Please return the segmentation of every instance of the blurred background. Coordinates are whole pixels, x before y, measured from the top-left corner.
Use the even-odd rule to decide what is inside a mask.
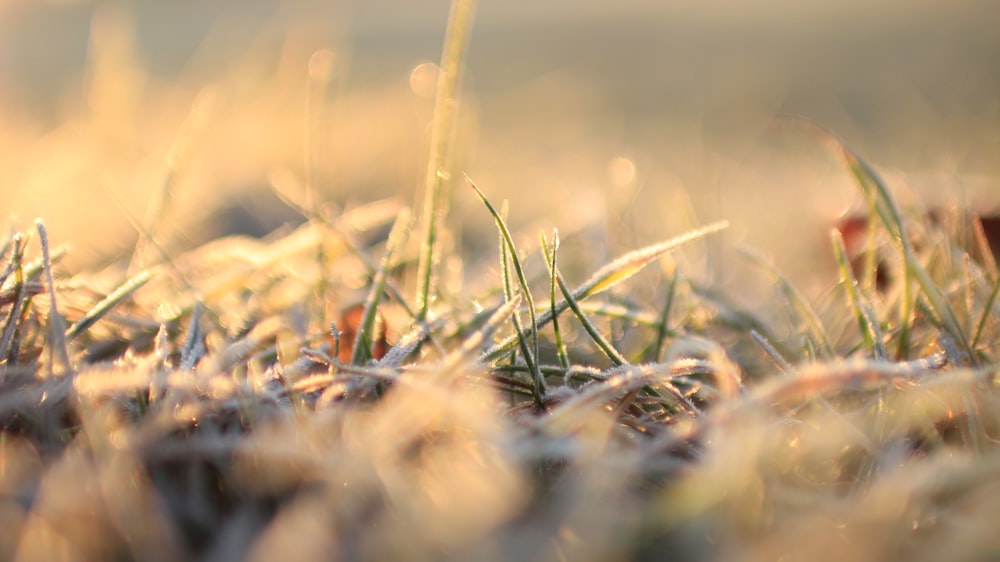
[[[781,115],[803,115],[833,131],[882,172],[903,200],[993,210],[1000,202],[1000,4],[992,0],[932,0],[708,1],[481,0],[477,7],[467,60],[456,169],[467,172],[494,201],[511,200],[511,219],[534,239],[540,227],[576,234],[598,260],[717,219],[728,218],[734,227],[705,246],[713,274],[721,282],[743,283],[740,265],[728,253],[735,244],[751,244],[805,286],[824,272],[823,287],[833,282],[827,229],[859,199],[851,183],[820,137]],[[56,243],[72,243],[71,268],[103,263],[130,250],[166,185],[170,196],[160,236],[181,248],[227,233],[263,234],[298,217],[273,191],[301,198],[307,181],[315,185],[323,202],[344,207],[391,195],[416,206],[420,199],[433,92],[433,62],[439,59],[450,4],[445,0],[116,2],[0,0],[0,216],[20,228],[43,216]],[[461,184],[453,186],[452,218],[465,239],[495,248],[495,232],[482,207]]]

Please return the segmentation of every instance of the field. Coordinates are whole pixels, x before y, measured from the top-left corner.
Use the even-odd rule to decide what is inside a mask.
[[[763,8],[751,24],[680,11],[676,38],[653,44],[640,32],[658,9],[636,1],[634,19],[617,19],[598,5],[525,8],[535,20],[514,26],[512,12],[464,1],[390,10],[354,7],[355,28],[318,2],[257,2],[200,21],[184,8],[19,4],[0,14],[9,82],[0,85],[2,184],[10,227],[0,246],[0,560],[995,560],[1000,547],[992,522],[1000,516],[1000,394],[996,211],[1000,117],[988,65],[965,55],[1000,50],[984,21],[919,3],[897,21],[890,7],[873,8],[853,32],[849,64],[834,56],[806,79],[864,76],[840,94],[802,93],[803,73],[779,74],[791,36],[853,20],[851,15]],[[27,69],[43,67],[22,27],[31,22],[72,46],[79,21],[86,22],[79,68],[32,81]],[[879,54],[875,30],[903,43],[930,21],[944,29],[926,49],[942,57],[899,70],[902,56]],[[608,47],[568,65],[558,57],[581,29]],[[909,80],[907,87],[870,86],[890,100],[866,98],[869,72]],[[713,52],[657,67],[656,56],[692,45]],[[798,54],[809,69],[824,49],[807,41]],[[739,30],[736,46],[715,41]]]

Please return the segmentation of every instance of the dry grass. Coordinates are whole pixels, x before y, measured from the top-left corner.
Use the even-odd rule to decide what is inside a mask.
[[[388,558],[603,559],[656,557],[776,559],[989,559],[999,546],[988,522],[996,515],[998,474],[995,292],[997,276],[941,222],[909,216],[875,230],[873,248],[898,270],[887,287],[852,279],[850,297],[820,312],[779,296],[791,329],[780,336],[766,332],[767,321],[734,311],[676,271],[653,302],[640,302],[623,292],[631,273],[677,244],[658,245],[619,259],[573,291],[558,274],[564,295],[546,299],[555,255],[503,246],[525,274],[477,300],[439,295],[427,324],[414,321],[401,290],[416,268],[403,226],[390,237],[401,256],[385,253],[385,240],[350,226],[364,223],[382,233],[396,210],[381,203],[328,220],[319,217],[268,241],[228,237],[147,268],[126,281],[125,265],[55,278],[51,293],[35,233],[16,234],[5,246],[0,417],[3,421],[2,525],[10,559],[159,559]],[[324,325],[338,314],[322,299],[368,280],[373,322],[350,326],[367,337],[329,339]],[[379,322],[389,324],[394,346],[376,360],[369,355]],[[351,365],[337,359],[336,345],[356,347]],[[894,231],[904,224],[910,250],[905,259]],[[526,317],[528,288],[534,290],[535,326]],[[548,324],[559,319],[559,340]]]
[[[15,560],[255,560],[292,559],[523,560],[714,559],[737,560],[988,560],[1000,557],[1000,543],[990,523],[1000,516],[1000,393],[998,387],[997,269],[987,241],[965,213],[931,214],[914,205],[903,209],[872,167],[830,134],[812,128],[812,142],[832,148],[868,210],[860,250],[832,235],[840,278],[823,300],[807,300],[764,258],[754,258],[775,290],[769,306],[743,311],[693,268],[722,224],[710,225],[592,267],[588,234],[543,234],[538,245],[508,225],[508,208],[491,203],[488,187],[448,181],[447,158],[456,128],[440,124],[423,221],[413,228],[410,209],[398,197],[339,210],[323,205],[307,174],[300,190],[288,173],[274,188],[299,218],[264,238],[223,237],[182,252],[162,240],[163,214],[133,221],[141,233],[135,247],[119,249],[106,267],[64,268],[62,248],[49,246],[44,225],[9,235],[0,251],[0,558]],[[481,240],[464,241],[441,205],[450,199],[480,203],[478,223],[498,227],[498,253],[484,259]],[[555,214],[580,220],[571,205]],[[443,80],[438,96],[457,95]]]

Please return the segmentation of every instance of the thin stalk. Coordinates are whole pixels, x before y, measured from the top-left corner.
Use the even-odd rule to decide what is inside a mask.
[[[454,142],[454,124],[459,104],[458,89],[468,36],[471,26],[474,0],[452,0],[451,8],[438,78],[429,155],[425,181],[424,224],[425,232],[421,246],[416,298],[417,322],[426,321],[436,282],[436,271],[440,257],[438,239],[440,227],[447,212],[447,199],[445,188],[450,178],[450,155]]]
[[[991,312],[995,301],[1000,290],[1000,277],[998,277],[994,284],[990,294],[986,301],[972,340],[970,344],[971,348],[975,349],[977,346],[988,319],[992,316]]]
[[[657,333],[653,356],[654,361],[659,362],[664,348],[664,344],[666,337],[669,333],[669,318],[672,310],[676,292],[677,281],[679,277],[678,272],[675,270],[667,287],[667,293],[665,302],[660,315],[660,320],[657,326]]]
[[[609,342],[605,339],[591,322],[587,318],[579,306],[573,294],[568,287],[562,277],[557,271],[556,273],[558,284],[569,307],[577,317],[581,324],[601,351],[617,366],[625,365],[629,363],[625,357]]]
[[[556,312],[557,264],[557,252],[559,245],[559,239],[558,230],[553,229],[553,236],[551,248],[543,232],[541,235],[541,245],[543,250],[550,274],[550,311],[552,316],[552,320],[556,349],[560,364],[567,369],[570,365],[568,354],[561,332],[558,321],[558,313]]]
[[[72,371],[67,345],[65,322],[58,310],[52,272],[52,264],[46,228],[40,219],[36,219],[36,228],[39,235],[47,287],[50,299],[49,327],[50,333],[50,375],[55,375],[55,365],[56,353],[65,370],[65,374]]]
[[[473,189],[484,204],[494,220],[498,230],[500,240],[501,272],[503,280],[505,298],[508,302],[513,298],[514,294],[509,277],[509,265],[513,266],[520,288],[528,307],[530,321],[532,326],[536,325],[537,317],[534,303],[523,267],[517,254],[517,250],[510,232],[502,216],[472,181],[466,176],[467,184]],[[544,379],[537,368],[536,359],[538,355],[538,344],[537,331],[532,329],[530,347],[525,339],[527,335],[521,326],[519,317],[516,313],[513,318],[521,349],[527,363],[531,370],[535,387],[537,405],[541,407],[545,391]]]
[[[690,242],[727,228],[729,222],[719,221],[670,239],[627,253],[599,269],[589,280],[573,290],[571,294],[576,301],[580,301],[604,291],[633,276],[658,257]],[[496,345],[485,353],[480,359],[484,362],[496,360],[516,346],[520,334],[513,334]],[[570,307],[568,301],[563,300],[552,310],[547,311],[540,315],[532,328],[538,330],[549,322],[556,316]]]
[[[395,266],[397,250],[406,242],[410,229],[410,212],[404,208],[400,213],[389,235],[386,245],[386,252],[376,273],[364,305],[361,324],[357,334],[351,356],[351,364],[357,364],[363,359],[371,358],[371,347],[374,343],[374,330],[377,317],[377,311],[380,300],[385,290],[388,274]],[[369,346],[368,357],[363,357],[364,344]]]
[[[864,340],[865,347],[878,360],[885,360],[887,356],[874,312],[871,307],[862,302],[858,282],[853,273],[846,252],[843,239],[839,230],[831,229],[831,236],[836,260],[849,302],[855,313],[855,317]]]
[[[153,270],[146,269],[127,281],[109,294],[92,309],[66,331],[66,340],[72,341],[109,312],[126,298],[147,283],[153,277]]]

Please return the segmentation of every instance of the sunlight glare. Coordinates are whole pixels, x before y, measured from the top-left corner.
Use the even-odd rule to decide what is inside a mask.
[[[412,92],[418,97],[422,99],[433,99],[435,93],[438,74],[438,66],[430,62],[426,62],[418,65],[410,72],[409,84]]]
[[[635,163],[630,159],[625,157],[619,156],[610,160],[607,167],[608,178],[615,189],[622,189],[630,187],[634,185],[637,174]]]

